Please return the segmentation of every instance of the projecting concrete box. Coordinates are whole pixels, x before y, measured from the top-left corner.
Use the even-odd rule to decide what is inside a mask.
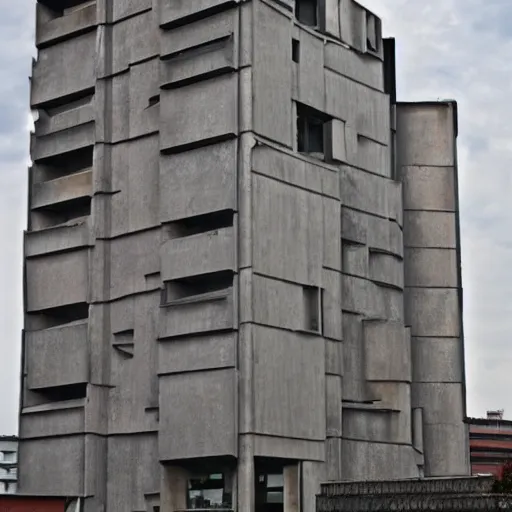
[[[160,412],[159,457],[160,461],[170,461],[198,457],[237,456],[237,433],[236,422],[237,414],[236,371],[227,369],[223,370],[188,373],[159,377],[160,393]]]
[[[25,336],[25,347],[27,366],[27,384],[30,389],[36,389],[88,382],[88,325],[86,321],[74,324],[40,331],[27,332]]]

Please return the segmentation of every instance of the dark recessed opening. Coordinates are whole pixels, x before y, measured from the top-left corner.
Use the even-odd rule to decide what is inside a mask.
[[[296,0],[296,19],[301,23],[308,26],[316,27],[318,19],[318,0]]]
[[[317,332],[322,333],[321,306],[321,291],[318,287],[303,286],[304,308],[304,330]]]
[[[233,226],[234,216],[233,210],[222,210],[219,211],[182,219],[168,224],[167,226],[169,235],[172,238],[180,238],[208,232]]]
[[[164,298],[166,303],[219,291],[226,290],[233,286],[233,271],[221,271],[213,273],[173,280],[165,283],[165,296]]]
[[[32,211],[32,226],[34,230],[48,228],[68,223],[68,222],[90,216],[91,212],[91,197],[82,197],[66,201]]]
[[[326,123],[331,119],[324,114],[311,108],[297,103],[297,148],[299,152],[310,154],[318,158],[323,159],[325,150],[324,139],[324,128]]]
[[[33,326],[32,330],[46,329],[87,319],[89,315],[89,304],[85,303],[77,303],[44,310],[34,313],[29,313],[28,316],[30,322]]]
[[[150,107],[155,105],[159,103],[160,101],[160,95],[158,94],[149,98],[148,102],[148,106]]]
[[[95,1],[87,0],[38,0],[39,3],[45,6],[55,12],[56,17],[61,16],[65,14],[67,10],[72,10],[82,5],[86,6],[91,5],[95,3]]]
[[[72,384],[47,388],[37,391],[40,395],[46,399],[51,402],[59,402],[79,399],[86,398],[87,394],[87,383],[80,383],[76,384]]]
[[[94,146],[87,147],[78,149],[54,156],[38,160],[33,170],[36,176],[35,182],[49,181],[80,172],[93,166]]]
[[[300,59],[300,44],[299,40],[295,39],[292,39],[292,60],[297,63],[299,63]]]
[[[366,41],[367,49],[372,52],[378,52],[380,48],[380,38],[379,21],[377,17],[368,11],[366,14]]]

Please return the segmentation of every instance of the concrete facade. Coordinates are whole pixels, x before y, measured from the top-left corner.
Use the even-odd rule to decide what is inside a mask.
[[[0,436],[0,494],[14,494],[17,490],[17,482],[18,478],[17,474],[18,456],[18,438],[14,436]]]
[[[37,57],[32,70],[31,107],[39,113],[31,146],[29,224],[25,239],[25,318],[20,436],[21,492],[82,496],[86,512],[166,511],[219,507],[247,512],[313,510],[321,481],[468,475],[469,469],[466,431],[456,153],[456,105],[452,102],[401,104],[395,98],[393,40],[382,40],[379,19],[353,0],[91,0],[40,0],[37,6]]]

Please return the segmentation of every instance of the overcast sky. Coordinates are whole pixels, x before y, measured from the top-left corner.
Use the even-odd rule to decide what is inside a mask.
[[[512,100],[512,1],[507,0],[363,0],[363,4],[383,18],[385,34],[397,37],[398,98],[403,101],[455,98],[459,106],[459,159],[464,287],[467,382],[469,415],[480,416],[489,408],[504,408],[506,417],[512,419],[512,356],[512,301],[509,297],[512,283],[512,233]],[[2,242],[0,257],[0,434],[14,433],[17,428],[18,384],[20,335],[22,324],[22,230],[26,223],[26,195],[28,148],[28,84],[33,48],[34,2],[30,0],[0,0],[0,233]]]

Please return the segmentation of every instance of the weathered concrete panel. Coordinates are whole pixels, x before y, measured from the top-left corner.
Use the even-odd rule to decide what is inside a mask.
[[[343,351],[343,343],[327,339],[325,342],[325,348],[326,352],[325,361],[325,370],[326,374],[338,375],[342,376],[344,374]]]
[[[323,222],[324,226],[323,241],[323,266],[330,269],[337,270],[341,270],[342,260],[341,235],[341,205],[339,201],[329,198],[323,197]]]
[[[214,371],[186,373],[160,377],[160,419],[159,442],[159,460],[164,461],[215,456],[237,456],[237,395],[236,374],[234,370],[227,369]]]
[[[97,22],[97,10],[95,4],[89,4],[82,8],[71,12],[65,15],[54,18],[48,13],[52,13],[44,4],[36,3],[36,46],[47,45],[60,39],[68,38],[73,35],[85,32],[89,30],[94,30]]]
[[[25,332],[25,359],[27,366],[27,384],[30,389],[43,388],[88,382],[88,338],[87,334],[88,326],[87,322],[82,322],[41,331]]]
[[[360,82],[383,92],[384,88],[384,69],[381,61],[372,57],[361,54],[334,42],[327,42],[325,49],[325,67],[354,80]]]
[[[455,213],[445,212],[423,211],[408,211],[404,216],[404,241],[406,246],[410,247],[433,248],[448,248],[455,249],[457,245],[456,218]]]
[[[302,286],[282,281],[270,279],[257,275],[253,275],[252,280],[252,285],[253,317],[255,322],[261,324],[294,330],[301,330],[305,329],[305,321],[303,309],[303,290]]]
[[[372,409],[368,408],[364,408],[364,404],[359,407],[343,407],[343,437],[355,440],[371,442],[397,442],[397,426],[398,412],[393,412],[389,410],[376,408]]]
[[[69,129],[81,125],[93,122],[95,119],[95,114],[94,110],[95,104],[95,97],[93,94],[75,102],[71,102],[60,109],[47,111],[40,109],[38,110],[39,118],[34,122],[36,136],[39,137]],[[58,137],[64,138],[62,132]],[[66,135],[66,138],[70,135]]]
[[[321,276],[323,237],[322,197],[254,174],[252,182],[253,212],[253,248],[254,270],[270,276],[310,285],[321,286]]]
[[[23,439],[49,437],[84,433],[84,409],[82,401],[82,406],[73,408],[45,411],[47,412],[22,413],[20,424],[20,437]]]
[[[137,13],[141,12],[145,10],[149,10],[152,6],[152,0],[118,0],[113,4],[112,21],[118,21],[125,18],[130,17]],[[107,0],[101,0],[104,2]]]
[[[425,474],[430,477],[467,476],[469,464],[469,446],[467,428],[461,421],[456,425],[428,425],[424,430],[425,470]]]
[[[324,376],[325,354],[325,341],[320,337],[297,334],[256,326],[253,331],[254,335],[254,427],[256,433],[322,441],[325,437],[325,414],[311,415],[311,403],[319,412],[325,409],[325,383]],[[287,407],[282,406],[286,403]]]
[[[236,234],[234,226],[195,235],[169,240],[163,243],[160,248],[161,262],[161,273],[163,281],[171,280],[195,275],[211,273],[226,270],[236,270]]]
[[[260,144],[252,150],[252,167],[254,171],[279,180],[289,184],[335,198],[340,198],[340,193],[339,172],[335,169],[321,166],[305,160],[296,154],[287,153],[281,150]]]
[[[158,150],[159,140],[157,135],[114,145],[111,158],[112,182],[112,191],[117,192],[110,197],[111,219],[111,235],[115,236],[157,226],[159,222],[159,197],[161,193],[159,183],[159,159]],[[97,183],[98,191],[104,191],[101,183]]]
[[[404,209],[426,210],[455,211],[456,207],[455,169],[452,167],[404,166],[400,171],[404,189]]]
[[[129,66],[158,55],[159,51],[159,34],[156,28],[156,16],[155,11],[149,10],[119,22],[111,26],[107,26],[106,30],[111,32],[112,43],[108,45],[112,52],[111,56],[108,51],[104,54],[104,58],[108,60],[102,65],[106,75],[115,74],[123,71],[128,70]],[[106,76],[100,73],[100,78]]]
[[[209,44],[205,44],[198,48],[186,50],[177,55],[173,56],[161,61],[160,72],[160,83],[161,87],[180,86],[188,82],[201,80],[213,75],[235,71],[237,66],[236,55],[236,46],[237,42],[233,35],[224,39],[215,41]]]
[[[65,251],[90,245],[91,243],[89,228],[88,219],[81,219],[79,220],[70,222],[70,224],[40,231],[29,231],[25,233],[25,256],[28,257],[42,255],[53,252]]]
[[[344,340],[343,341],[343,400],[358,401],[362,401],[367,398],[365,393],[366,387],[364,376],[364,343],[362,321],[362,317],[354,314],[343,313],[342,318]]]
[[[341,273],[339,272],[324,268],[322,272],[323,287],[322,294],[322,315],[323,329],[322,334],[327,338],[338,340],[342,340],[342,321],[341,317],[342,303],[342,286]]]
[[[298,87],[299,101],[320,111],[325,111],[325,91],[324,68],[324,40],[302,29],[300,29],[300,50],[298,70]]]
[[[364,86],[343,76],[326,69],[325,74],[326,100],[326,109],[327,113],[344,121],[349,125],[354,127],[360,134],[386,145],[389,141],[390,129],[389,99],[387,95]]]
[[[424,425],[433,425],[444,424],[461,425],[464,417],[462,401],[463,393],[463,388],[461,383],[445,383],[413,382],[412,387],[412,408],[420,407],[423,408],[423,417]]]
[[[457,259],[457,254],[455,249],[427,249],[405,248],[405,281],[408,286],[413,287],[454,288],[458,286]]]
[[[255,16],[253,28],[254,53],[253,60],[253,119],[255,132],[275,141],[290,147],[292,146],[292,102],[291,98],[292,88],[292,43],[292,25],[289,19],[261,1],[257,0],[255,8]]]
[[[372,281],[401,289],[404,287],[404,267],[403,260],[396,256],[380,252],[370,251],[370,257],[369,261],[370,265],[370,277]]]
[[[326,437],[341,437],[342,433],[342,380],[341,376],[330,375],[326,375],[325,379],[326,387]]]
[[[302,439],[295,439],[277,436],[257,435],[252,436],[254,443],[254,455],[259,457],[278,458],[301,461],[325,461],[325,443],[322,441],[313,441]]]
[[[379,286],[372,282],[359,277],[342,275],[343,299],[342,305],[344,311],[361,314],[367,317],[375,319],[381,319],[398,320],[403,317],[403,301],[402,292],[399,290]]]
[[[398,162],[400,166],[453,166],[455,162],[455,142],[454,133],[456,120],[455,115],[455,107],[454,103],[414,103],[397,105],[397,138]]]
[[[374,381],[411,381],[411,347],[409,337],[402,323],[398,322],[364,321],[363,323],[365,358],[365,375],[367,380]]]
[[[95,83],[96,47],[96,32],[91,32],[52,46],[39,51],[38,58],[33,70],[31,84],[31,105],[35,106],[49,102],[58,98],[94,88]]]
[[[462,347],[461,340],[457,338],[412,338],[411,342],[412,346],[413,381],[417,382],[463,382],[463,366]]]
[[[225,137],[234,137],[238,132],[238,115],[237,108],[238,102],[233,100],[238,97],[238,77],[235,73],[207,80],[177,89],[161,91],[160,114],[160,150],[174,150],[180,147]]]
[[[180,373],[183,372],[215,369],[232,367],[236,367],[236,347],[237,339],[235,333],[221,333],[189,338],[178,339],[171,341],[160,341],[159,346],[158,359],[159,363],[158,372],[160,374]]]
[[[217,41],[235,34],[238,29],[239,11],[231,9],[196,21],[173,29],[168,31],[162,31],[160,38],[160,57],[163,58],[170,55],[179,53],[191,48],[199,47],[207,43]]]
[[[68,436],[59,438],[30,440],[24,440],[20,442],[18,455],[19,465],[18,469],[23,475],[17,492],[26,494],[41,495],[80,496],[83,492],[84,442],[84,436]],[[57,453],[59,462],[55,464]]]
[[[88,123],[73,127],[65,131],[52,133],[41,137],[32,137],[31,157],[34,162],[47,158],[59,155],[94,145],[94,123]]]
[[[186,23],[196,19],[204,18],[222,9],[228,8],[236,4],[239,0],[189,0],[185,2],[160,2],[160,25],[178,25]]]
[[[402,230],[397,223],[381,217],[377,217],[355,210],[346,207],[342,207],[342,239],[368,246],[369,249],[381,250],[397,256],[403,256],[404,247]]]
[[[160,481],[160,466],[158,462],[157,437],[155,432],[154,434],[109,437],[107,451],[107,470],[108,478],[106,483],[109,507],[113,512],[119,512],[129,510],[146,510],[145,494],[152,493],[159,489]]]
[[[236,171],[237,145],[236,141],[230,141],[174,155],[160,157],[160,216],[161,222],[165,222],[227,209],[232,210],[236,209]]]
[[[235,316],[233,290],[229,289],[225,297],[217,297],[210,300],[205,299],[201,301],[167,306],[160,309],[160,317],[159,338],[165,338],[223,330],[235,328]]]
[[[459,295],[458,289],[412,288],[406,288],[404,300],[407,322],[411,327],[411,336],[439,337],[460,337],[460,324]]]
[[[343,255],[342,258],[342,269],[345,274],[368,278],[370,277],[369,268],[369,252],[366,245],[352,244],[353,243],[344,242],[342,248]]]
[[[112,240],[110,244],[110,299],[115,299],[128,295],[142,292],[147,290],[147,281],[146,276],[160,271],[159,249],[160,245],[160,230],[151,230],[130,235]]]
[[[342,474],[344,480],[358,480],[362,481],[373,480],[383,480],[413,478],[418,478],[419,474],[412,447],[404,445],[397,445],[385,443],[374,443],[361,441],[343,440],[342,451],[343,457]]]
[[[108,407],[107,413],[109,434],[122,434],[153,431],[158,428],[157,416],[146,409],[157,406],[158,400],[157,365],[158,348],[155,340],[157,336],[156,328],[160,302],[160,293],[157,291],[150,294],[145,294],[133,298],[133,330],[113,332],[111,337],[108,358],[110,365],[110,375],[109,384],[113,387],[109,390]]]
[[[343,205],[384,217],[389,217],[389,201],[388,180],[379,176],[361,171],[347,166],[343,166],[340,173],[340,177],[341,183],[340,187],[341,191],[341,200]]]
[[[33,209],[44,207],[71,200],[92,196],[92,169],[86,171],[77,173],[50,181],[34,184],[32,190],[32,198],[31,205]]]
[[[130,66],[129,71],[112,78],[112,117],[111,142],[117,142],[149,134],[158,131],[159,115],[159,105],[150,105],[149,100],[159,93],[159,59],[153,59],[140,64]]]
[[[26,279],[30,285],[27,290],[26,307],[28,312],[88,301],[88,250],[79,250],[31,259],[26,261]]]

